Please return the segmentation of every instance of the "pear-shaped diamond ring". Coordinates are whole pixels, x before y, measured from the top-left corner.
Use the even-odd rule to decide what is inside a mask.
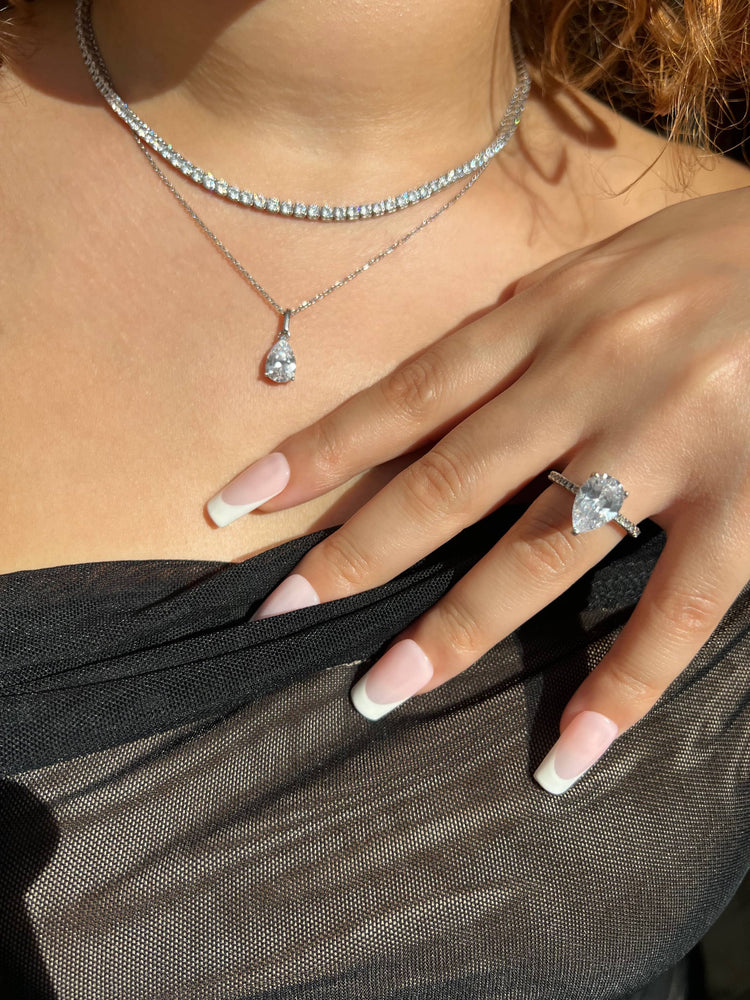
[[[613,520],[634,537],[638,537],[640,533],[639,527],[619,513],[623,503],[628,494],[619,480],[606,473],[593,473],[581,486],[577,485],[556,471],[550,471],[548,478],[575,495],[572,514],[573,533],[578,534],[593,530]]]

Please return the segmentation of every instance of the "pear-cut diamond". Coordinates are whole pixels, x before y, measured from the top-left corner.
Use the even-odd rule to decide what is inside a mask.
[[[296,359],[290,343],[289,335],[281,333],[268,353],[265,362],[265,376],[270,380],[277,383],[286,383],[294,380],[296,371]]]
[[[572,518],[574,535],[596,529],[612,520],[618,515],[627,494],[622,484],[614,477],[604,474],[594,473],[579,488],[573,506]]]

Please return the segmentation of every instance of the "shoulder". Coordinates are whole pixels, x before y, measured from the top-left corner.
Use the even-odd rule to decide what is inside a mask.
[[[716,152],[709,152],[689,143],[670,140],[618,113],[589,95],[582,95],[581,99],[611,135],[611,148],[600,151],[598,168],[612,185],[635,189],[639,184],[653,196],[660,196],[666,205],[693,198],[750,185],[750,168],[742,163]]]
[[[750,169],[741,163],[716,153],[710,153],[688,144],[668,140],[651,129],[639,125],[590,95],[570,88],[562,88],[555,93],[537,96],[528,109],[529,127],[526,132],[524,158],[534,164],[535,173],[545,181],[538,188],[547,200],[554,198],[566,215],[578,218],[588,231],[587,240],[592,242],[664,208],[688,200],[750,185]]]

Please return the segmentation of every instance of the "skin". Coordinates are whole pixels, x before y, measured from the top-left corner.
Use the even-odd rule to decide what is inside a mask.
[[[634,521],[649,516],[666,529],[669,541],[645,594],[615,647],[573,697],[562,724],[587,707],[616,720],[620,732],[642,715],[707,638],[748,577],[748,328],[748,170],[720,158],[680,153],[583,94],[533,94],[517,136],[469,195],[400,252],[299,318],[294,341],[300,367],[294,386],[271,387],[256,370],[278,327],[271,313],[185,218],[88,82],[72,33],[72,2],[52,0],[39,5],[28,48],[0,77],[0,213],[9,255],[0,278],[0,421],[14,445],[0,472],[6,514],[0,534],[0,571],[118,558],[241,559],[309,530],[348,522],[297,567],[326,601],[382,583],[552,467],[579,483],[595,470],[616,473],[631,494],[624,511]],[[226,2],[218,13],[192,0],[119,0],[95,9],[95,26],[118,89],[145,119],[196,162],[250,187],[344,201],[407,187],[478,149],[494,131],[511,86],[506,7],[493,1],[360,5]],[[527,514],[481,563],[409,630],[436,668],[428,690],[452,677],[571,584],[623,537],[614,524],[575,538],[569,534],[571,495],[544,482]],[[182,181],[178,186],[234,253],[285,301],[295,302],[323,287],[415,224],[407,213],[359,226],[311,226],[241,212]],[[280,449],[291,462],[289,489],[259,512],[218,531],[202,508],[206,499],[258,457]]]

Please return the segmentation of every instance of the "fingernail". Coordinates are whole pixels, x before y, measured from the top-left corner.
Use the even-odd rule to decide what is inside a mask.
[[[369,720],[377,720],[397,707],[422,688],[433,677],[433,666],[419,645],[410,638],[398,642],[379,659],[351,690],[351,699],[356,710]]]
[[[289,481],[290,475],[289,465],[283,453],[272,453],[259,460],[245,470],[208,501],[207,506],[208,513],[217,526],[223,527],[257,508],[283,491]]]
[[[602,714],[592,711],[584,711],[574,717],[535,772],[533,777],[544,789],[553,794],[561,794],[571,787],[603,754],[619,733],[617,724]]]
[[[257,620],[290,612],[305,607],[316,605],[320,603],[320,599],[317,593],[310,583],[301,574],[292,574],[279,584],[253,615],[251,620]]]

